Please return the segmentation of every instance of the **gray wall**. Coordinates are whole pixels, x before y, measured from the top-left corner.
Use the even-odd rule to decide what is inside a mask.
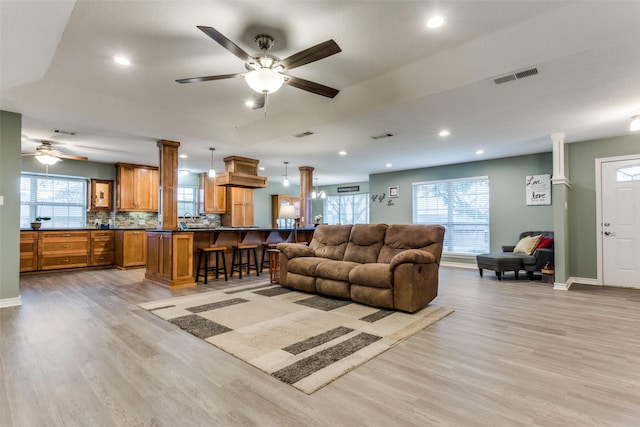
[[[382,203],[371,202],[370,223],[412,223],[412,183],[418,182],[484,176],[488,176],[490,181],[490,220],[492,225],[490,233],[490,247],[492,251],[500,251],[501,245],[517,243],[519,233],[526,230],[553,230],[553,206],[527,206],[525,200],[525,175],[552,174],[552,152],[531,155],[451,165],[445,166],[371,175],[369,183],[370,195],[387,194]],[[389,186],[399,186],[399,198],[392,199],[394,205],[387,205]]]
[[[640,154],[640,133],[626,136],[568,144],[568,171],[567,176],[572,184],[568,194],[569,205],[568,214],[569,236],[569,266],[570,276],[586,278],[597,278],[597,254],[596,193],[596,181],[595,160],[601,158]]]
[[[19,208],[20,198],[19,187],[21,148],[21,123],[22,115],[4,111],[0,111],[0,196],[4,196],[4,203],[0,207],[0,305],[5,304],[1,301],[19,298]]]
[[[295,185],[291,185],[288,187],[283,187],[281,182],[268,182],[267,187],[255,190],[254,195],[254,201],[255,211],[254,209],[255,226],[266,228],[272,228],[272,208],[271,195],[279,194],[296,196],[299,197],[300,193],[300,187]]]
[[[113,180],[115,184],[115,166],[111,163],[101,163],[89,161],[67,160],[63,161],[49,167],[49,174],[98,179]],[[22,161],[21,169],[23,172],[40,173],[45,174],[45,166],[38,162],[34,156],[23,156]]]

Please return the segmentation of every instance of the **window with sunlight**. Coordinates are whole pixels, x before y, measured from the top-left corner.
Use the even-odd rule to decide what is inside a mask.
[[[30,224],[38,217],[49,217],[49,220],[42,221],[42,229],[61,229],[86,228],[87,192],[87,179],[73,178],[48,175],[49,176],[22,173],[20,183],[20,228],[25,229],[30,228]]]

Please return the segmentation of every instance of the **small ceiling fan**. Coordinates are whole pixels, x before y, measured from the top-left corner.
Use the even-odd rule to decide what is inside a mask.
[[[88,160],[88,157],[65,154],[54,148],[51,141],[45,141],[41,141],[41,145],[37,147],[35,153],[26,153],[21,155],[26,156],[35,156],[37,160],[41,163],[45,165],[52,165],[63,159],[81,160],[84,161]]]
[[[248,85],[256,92],[262,95],[259,100],[254,99],[254,108],[260,108],[265,105],[266,96],[277,91],[284,84],[316,94],[330,98],[334,98],[339,92],[339,90],[314,82],[288,75],[284,73],[293,69],[325,58],[340,52],[340,48],[335,41],[331,39],[301,51],[283,59],[267,53],[274,44],[274,38],[266,34],[260,34],[255,37],[255,42],[263,53],[255,55],[250,55],[214,28],[206,26],[196,26],[205,34],[245,62],[246,73],[239,73],[180,79],[175,81],[179,83],[188,83],[244,77]]]

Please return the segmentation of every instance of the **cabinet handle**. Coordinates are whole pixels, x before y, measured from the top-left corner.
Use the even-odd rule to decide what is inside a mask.
[[[65,259],[61,261],[64,263],[69,263],[70,261],[70,259]]]
[[[71,237],[71,234],[63,234],[62,237]]]
[[[64,248],[68,248],[71,246],[69,245],[60,245],[60,247]]]
[[[100,244],[98,245],[100,246],[106,246],[106,243],[102,243]]]

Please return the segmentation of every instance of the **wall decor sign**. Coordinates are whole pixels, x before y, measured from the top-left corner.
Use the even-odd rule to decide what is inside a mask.
[[[390,199],[391,198],[398,198],[399,196],[399,187],[397,186],[390,186],[388,190]]]
[[[551,205],[551,174],[542,174],[540,175],[527,175],[525,179],[526,205],[530,206],[543,205]]]
[[[359,185],[355,185],[357,186],[349,186],[341,187],[337,187],[337,191],[338,193],[351,192],[355,192],[360,191],[360,189]]]

